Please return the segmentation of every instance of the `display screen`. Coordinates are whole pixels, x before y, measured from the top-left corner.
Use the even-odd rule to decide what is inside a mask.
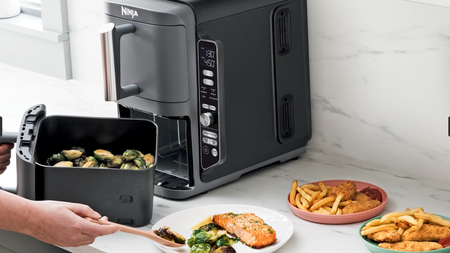
[[[202,67],[215,68],[216,66],[216,53],[215,48],[212,48],[206,47],[202,45],[201,47],[200,45],[200,64]]]

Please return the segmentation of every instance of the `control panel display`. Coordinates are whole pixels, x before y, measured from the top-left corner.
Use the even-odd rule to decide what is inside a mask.
[[[219,116],[220,110],[219,106],[218,65],[218,45],[212,41],[204,40],[200,40],[198,43],[198,62],[199,66],[198,70],[199,84],[199,100],[200,120],[201,165],[203,169],[207,169],[219,162],[221,158],[220,137]]]

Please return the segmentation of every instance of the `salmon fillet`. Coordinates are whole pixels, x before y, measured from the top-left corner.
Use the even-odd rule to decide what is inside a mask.
[[[378,246],[385,249],[401,251],[413,252],[434,250],[444,248],[439,243],[433,242],[426,242],[406,241],[401,241],[403,242],[389,243],[379,243]]]
[[[439,240],[450,236],[450,228],[448,227],[444,227],[436,225],[424,224],[423,224],[420,230],[416,231],[415,231],[411,229],[407,229],[402,235],[402,240],[405,241],[439,241]]]
[[[252,213],[235,214],[230,212],[231,213],[219,214],[213,216],[213,222],[226,230],[230,234],[234,236],[244,243],[250,247],[255,248],[261,248],[272,244],[277,242],[276,231],[268,225],[259,217]]]

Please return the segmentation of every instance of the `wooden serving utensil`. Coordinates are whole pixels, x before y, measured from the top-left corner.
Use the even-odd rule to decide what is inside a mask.
[[[186,245],[185,243],[181,244],[169,241],[163,238],[158,236],[156,233],[157,230],[150,230],[146,231],[134,228],[116,223],[109,221],[98,219],[97,220],[87,217],[85,217],[85,219],[94,223],[104,225],[111,225],[113,224],[119,226],[121,230],[120,231],[122,232],[129,233],[137,235],[146,237],[162,245],[169,247],[182,247]]]

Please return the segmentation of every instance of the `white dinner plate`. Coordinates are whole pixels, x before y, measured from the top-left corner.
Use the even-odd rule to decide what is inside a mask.
[[[285,216],[272,210],[260,207],[247,205],[211,205],[209,206],[203,206],[184,210],[170,215],[162,219],[155,224],[152,229],[158,229],[164,225],[181,234],[188,240],[191,236],[193,230],[189,229],[194,226],[209,216],[230,212],[238,214],[241,213],[253,213],[264,220],[264,222],[273,228],[277,234],[277,242],[269,246],[259,249],[253,249],[240,242],[233,244],[233,248],[240,253],[268,253],[273,252],[280,248],[289,240],[292,235],[294,230],[293,223]],[[175,249],[166,247],[156,243],[159,248],[165,252],[170,253],[189,253],[189,247],[187,246]]]

